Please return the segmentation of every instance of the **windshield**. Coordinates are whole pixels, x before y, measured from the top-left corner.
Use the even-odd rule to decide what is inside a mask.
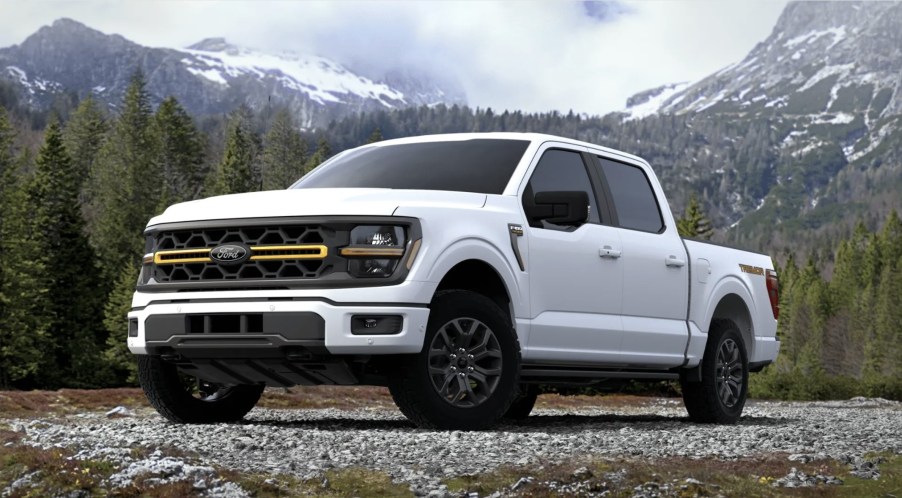
[[[529,144],[527,140],[489,139],[471,139],[365,147],[342,154],[304,177],[291,188],[297,189],[308,188],[377,188],[457,191],[490,194],[502,194],[513,172]]]

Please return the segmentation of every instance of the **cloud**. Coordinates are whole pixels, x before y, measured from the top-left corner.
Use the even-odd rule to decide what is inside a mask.
[[[19,42],[42,25],[66,15],[102,31],[118,33],[141,44],[182,47],[206,37],[223,36],[236,43],[268,50],[291,50],[322,54],[348,64],[376,67],[412,66],[459,79],[472,105],[497,109],[519,109],[529,111],[566,110],[596,114],[624,108],[626,98],[639,91],[670,82],[698,79],[744,57],[753,46],[768,35],[785,3],[781,1],[748,2],[728,1],[649,1],[632,3],[537,1],[503,2],[444,1],[440,2],[386,1],[290,2],[131,1],[27,2],[0,0],[0,10],[6,14],[0,22],[0,47]]]

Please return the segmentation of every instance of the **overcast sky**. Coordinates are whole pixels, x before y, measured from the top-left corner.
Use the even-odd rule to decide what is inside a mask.
[[[472,106],[531,111],[566,110],[596,114],[622,109],[631,94],[666,83],[696,80],[741,59],[770,33],[786,2],[771,0],[741,2],[732,0],[697,1],[588,2],[566,1],[366,1],[226,1],[95,1],[0,0],[0,46],[18,44],[41,26],[67,16],[107,33],[118,33],[140,44],[181,48],[207,37],[224,37],[236,44],[272,51],[288,50],[319,54],[351,65],[365,60],[378,67],[412,65],[458,78]]]

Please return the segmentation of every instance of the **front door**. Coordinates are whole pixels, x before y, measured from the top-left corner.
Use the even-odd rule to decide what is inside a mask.
[[[538,155],[539,159],[522,194],[521,199],[529,226],[525,228],[529,250],[526,270],[529,274],[531,318],[531,326],[524,361],[530,363],[617,364],[622,333],[621,318],[623,268],[620,260],[621,244],[617,228],[604,225],[595,190],[589,176],[589,171],[580,151],[547,145]],[[590,200],[587,222],[577,226],[563,226],[530,218],[535,194],[544,191],[586,191]]]

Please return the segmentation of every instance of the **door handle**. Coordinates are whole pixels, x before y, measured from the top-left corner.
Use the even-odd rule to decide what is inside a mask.
[[[669,267],[681,267],[685,266],[686,262],[685,260],[679,259],[673,255],[669,255],[665,260],[665,265]]]
[[[603,258],[607,258],[616,259],[621,256],[621,251],[614,249],[609,245],[604,245],[599,251],[599,256]]]

